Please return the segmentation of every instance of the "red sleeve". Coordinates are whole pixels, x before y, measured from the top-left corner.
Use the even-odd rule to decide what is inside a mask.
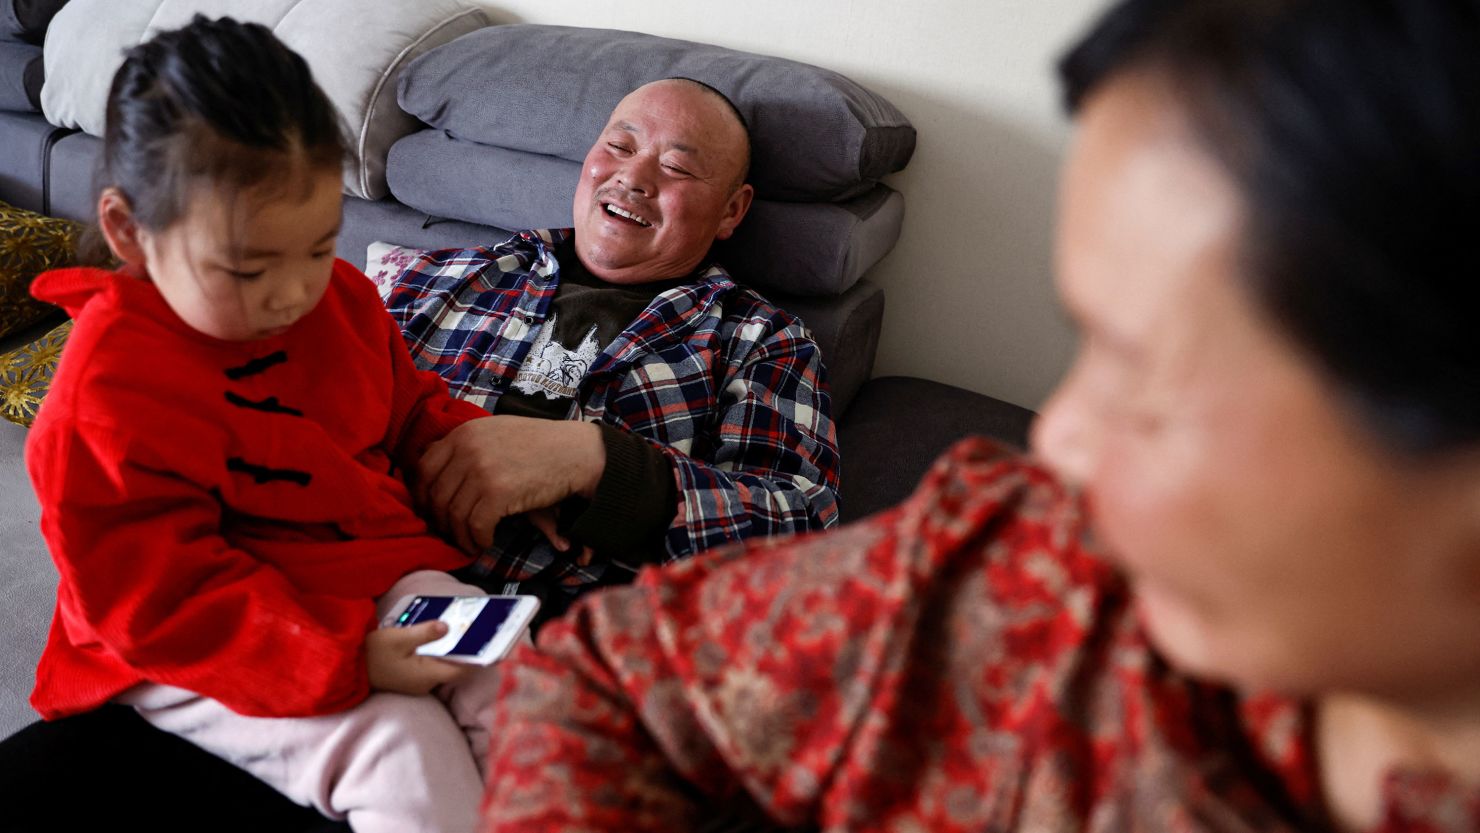
[[[338,277],[351,284],[356,303],[363,305],[365,314],[375,320],[387,350],[392,371],[391,408],[390,422],[385,445],[387,450],[403,470],[412,470],[427,447],[464,422],[490,415],[482,408],[451,396],[446,381],[436,373],[417,369],[398,325],[382,304],[372,282],[351,264],[340,259],[335,266],[344,274]]]
[[[74,647],[109,652],[150,681],[184,688],[217,700],[240,714],[264,716],[314,715],[340,711],[362,701],[369,692],[362,646],[365,633],[375,624],[373,601],[302,593],[274,569],[229,545],[222,536],[219,505],[209,493],[169,472],[162,457],[168,452],[117,432],[85,425],[57,427],[33,436],[27,460],[42,508],[42,529],[60,572],[58,617]]]
[[[970,718],[955,711],[956,673],[931,653],[950,641],[971,657],[971,672],[1020,681],[1046,641],[1069,658],[1080,635],[1058,593],[1094,593],[1106,569],[1077,550],[1075,510],[1044,474],[983,443],[964,444],[939,463],[914,497],[900,508],[836,532],[759,543],[644,572],[634,586],[596,593],[540,633],[539,651],[524,649],[505,677],[494,720],[484,815],[486,831],[618,829],[640,831],[696,830],[702,801],[707,811],[743,790],[775,823],[847,828],[910,812],[919,829],[964,830],[913,805],[921,795],[935,800],[927,766],[898,771],[880,763],[881,750],[905,751],[922,737],[970,737]],[[1010,776],[988,759],[962,773],[959,788],[978,794]],[[1073,576],[1061,589],[1023,565],[1047,552]],[[940,632],[945,616],[960,617],[967,630]],[[1011,709],[980,718],[1005,728]],[[853,819],[831,815],[852,804]]]

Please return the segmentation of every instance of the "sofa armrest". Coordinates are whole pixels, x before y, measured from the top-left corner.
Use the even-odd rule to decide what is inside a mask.
[[[880,377],[863,384],[838,430],[842,465],[841,520],[846,524],[896,504],[909,495],[936,457],[957,440],[970,435],[985,435],[1021,449],[1026,448],[1029,427],[1036,414],[1028,409],[953,386],[914,377]]]

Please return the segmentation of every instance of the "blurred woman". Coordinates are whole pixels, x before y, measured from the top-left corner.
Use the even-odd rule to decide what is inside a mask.
[[[837,830],[1480,830],[1480,260],[1480,5],[1475,0],[1130,0],[1114,7],[1067,56],[1060,69],[1079,131],[1064,172],[1058,247],[1059,294],[1082,333],[1079,358],[1035,427],[1036,463],[974,440],[954,449],[901,508],[835,533],[776,542],[644,575],[635,587],[598,596],[544,634],[499,707],[486,829],[687,829],[713,801],[742,797],[775,822]]]

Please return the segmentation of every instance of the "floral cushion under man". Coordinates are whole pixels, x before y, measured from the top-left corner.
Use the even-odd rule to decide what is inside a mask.
[[[34,420],[42,400],[49,388],[57,367],[58,360],[72,328],[72,321],[65,321],[38,339],[0,356],[0,417],[28,428]]]
[[[50,316],[59,314],[58,308],[35,300],[28,294],[31,282],[40,272],[73,264],[75,257],[75,244],[82,225],[72,221],[48,217],[0,202],[0,337],[24,330]]]
[[[383,300],[387,298],[398,276],[414,261],[428,250],[380,241],[371,242],[367,247],[365,273],[377,287]]]

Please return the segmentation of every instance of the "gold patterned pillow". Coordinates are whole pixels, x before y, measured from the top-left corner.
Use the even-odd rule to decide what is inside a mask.
[[[50,386],[64,345],[72,329],[72,323],[69,319],[34,341],[0,356],[0,417],[28,428],[34,420],[42,400]]]
[[[58,312],[56,307],[33,299],[28,292],[35,275],[50,269],[74,264],[77,237],[82,228],[81,224],[72,221],[48,217],[0,202],[0,337],[23,330]]]

